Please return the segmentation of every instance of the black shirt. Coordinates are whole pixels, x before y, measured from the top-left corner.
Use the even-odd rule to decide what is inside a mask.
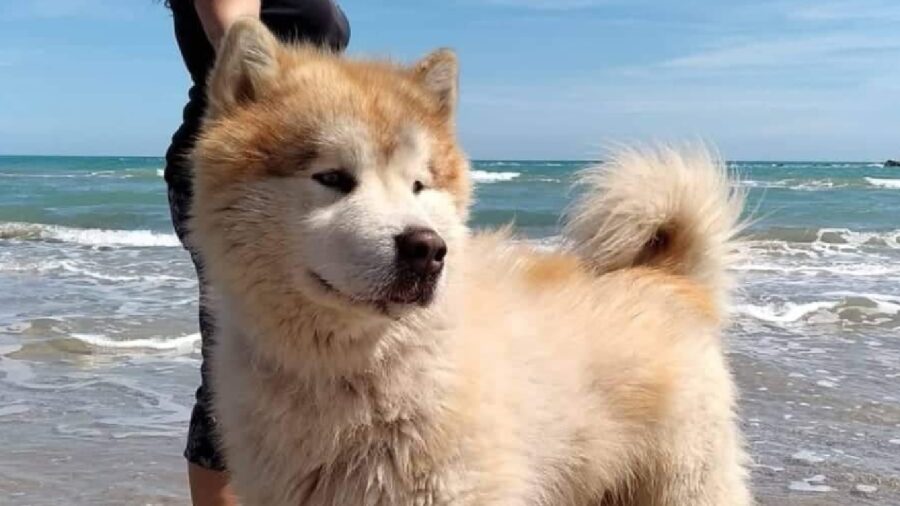
[[[348,45],[350,34],[350,28],[346,16],[333,0],[262,0],[260,18],[280,39],[287,41],[304,41],[330,47],[335,50],[342,50]],[[215,53],[206,36],[193,4],[193,0],[171,0],[176,38],[185,64],[195,84],[204,85],[207,74],[215,60]]]

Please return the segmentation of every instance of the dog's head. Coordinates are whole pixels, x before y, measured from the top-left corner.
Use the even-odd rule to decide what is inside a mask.
[[[258,21],[241,20],[227,33],[208,83],[208,113],[193,155],[196,194],[192,227],[200,250],[217,266],[215,275],[231,280],[243,297],[254,297],[255,286],[302,294],[311,302],[335,308],[369,308],[376,313],[430,305],[439,294],[456,249],[466,234],[465,222],[470,195],[467,161],[455,142],[454,117],[457,95],[457,63],[454,53],[441,49],[409,67],[383,62],[353,61],[307,46],[284,46]]]

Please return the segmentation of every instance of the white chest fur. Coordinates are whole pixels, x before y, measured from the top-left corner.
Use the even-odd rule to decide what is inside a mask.
[[[238,492],[252,505],[267,506],[296,505],[421,505],[464,504],[459,448],[447,445],[458,438],[446,438],[454,417],[445,401],[448,387],[441,382],[441,364],[431,363],[426,356],[384,364],[375,370],[344,377],[304,379],[256,360],[245,341],[236,335],[222,335],[214,353],[213,378],[215,393],[215,410],[224,433],[223,442]],[[427,356],[428,349],[416,348],[407,352]],[[243,476],[266,477],[244,483]],[[415,370],[400,370],[412,363],[419,364]]]

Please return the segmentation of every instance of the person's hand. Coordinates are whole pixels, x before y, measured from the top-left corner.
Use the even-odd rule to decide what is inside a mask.
[[[218,50],[221,41],[230,26],[237,20],[243,17],[259,17],[261,8],[261,0],[195,0],[194,5],[206,35],[214,49]]]

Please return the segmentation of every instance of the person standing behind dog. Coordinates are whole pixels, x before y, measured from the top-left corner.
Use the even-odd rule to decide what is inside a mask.
[[[202,260],[192,247],[186,234],[186,223],[192,199],[191,168],[186,156],[193,146],[206,106],[206,86],[207,75],[215,60],[215,49],[231,24],[241,17],[259,17],[280,39],[315,43],[341,52],[349,43],[350,29],[346,16],[333,0],[168,0],[166,4],[172,9],[176,40],[193,84],[189,91],[189,100],[183,111],[183,123],[174,135],[166,156],[165,176],[173,225],[180,240],[190,253],[199,279],[200,291],[199,322],[202,340],[201,384],[196,393],[196,402],[191,418],[185,456],[188,461],[188,474],[193,504],[197,506],[226,506],[237,504],[228,485],[225,462],[215,442],[215,420],[211,413],[207,358],[213,339],[213,316],[204,302],[206,289]]]

